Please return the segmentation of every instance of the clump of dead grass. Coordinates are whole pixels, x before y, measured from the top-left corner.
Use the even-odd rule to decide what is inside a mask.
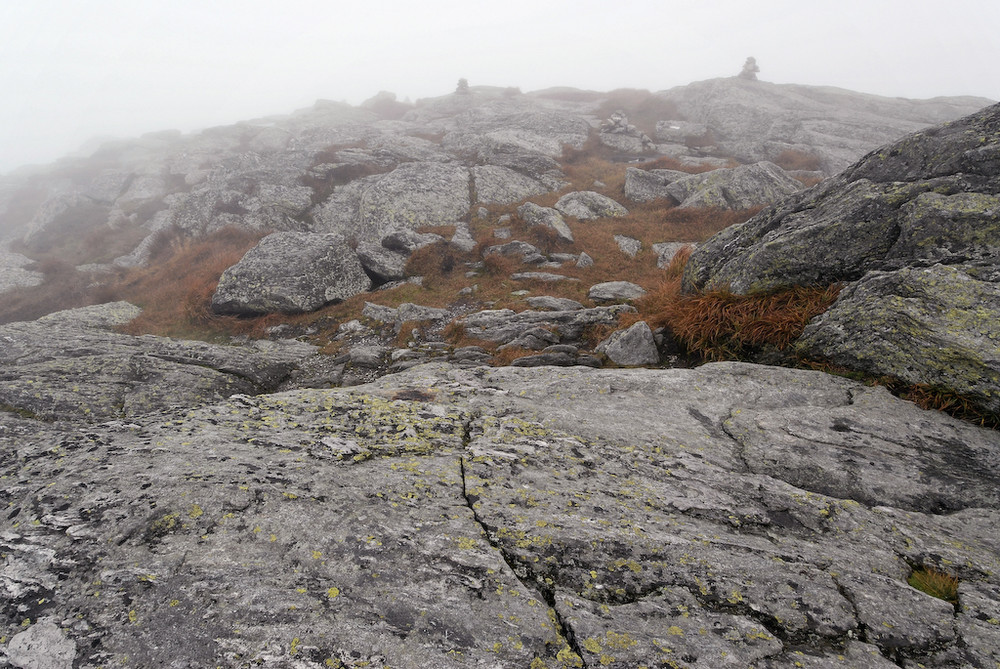
[[[130,301],[143,308],[143,313],[124,329],[129,333],[210,338],[220,335],[259,333],[262,329],[286,320],[277,316],[245,319],[214,314],[210,307],[211,299],[223,271],[236,263],[262,238],[264,233],[227,228],[206,237],[193,240],[175,238],[158,250],[157,262],[124,272],[119,279],[103,289],[103,297]]]
[[[765,349],[784,349],[800,336],[808,321],[822,313],[833,303],[839,292],[839,285],[823,287],[798,286],[774,292],[737,295],[725,290],[717,290],[691,295],[683,295],[648,316],[655,324],[669,327],[675,338],[689,351],[709,360],[747,359],[753,354]]]

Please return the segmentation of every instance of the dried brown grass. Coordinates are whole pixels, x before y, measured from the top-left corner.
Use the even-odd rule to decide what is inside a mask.
[[[211,337],[223,334],[250,334],[282,321],[280,317],[274,316],[251,319],[242,319],[216,315],[210,309],[211,299],[223,271],[238,262],[249,249],[256,245],[264,233],[227,228],[207,237],[196,240],[173,240],[169,247],[159,250],[166,257],[146,267],[133,269],[123,274],[117,282],[105,288],[106,297],[128,300],[142,307],[144,312],[124,329],[131,334],[155,334],[169,336]]]
[[[800,336],[808,321],[826,310],[838,296],[839,286],[817,287],[798,286],[785,290],[763,294],[737,295],[721,290],[680,297],[649,316],[655,324],[668,326],[677,340],[690,352],[711,360],[744,359],[765,348],[783,349]]]
[[[781,152],[773,161],[776,164],[786,170],[818,171],[822,169],[822,162],[819,157],[809,153],[798,150],[790,149]]]

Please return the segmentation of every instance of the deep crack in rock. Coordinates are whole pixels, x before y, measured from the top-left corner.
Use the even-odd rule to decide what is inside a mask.
[[[561,614],[555,600],[554,588],[544,585],[544,581],[540,578],[525,564],[507,552],[488,525],[479,515],[467,491],[466,479],[465,456],[460,456],[460,470],[462,482],[462,495],[476,522],[480,527],[490,546],[497,552],[514,575],[526,590],[536,592],[553,613],[556,633],[579,658],[583,667],[587,667],[584,653],[578,644],[574,630]],[[463,445],[467,447],[471,440],[470,430],[467,423],[463,435]]]

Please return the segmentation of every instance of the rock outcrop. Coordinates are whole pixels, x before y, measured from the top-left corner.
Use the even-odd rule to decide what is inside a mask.
[[[212,299],[212,309],[218,313],[248,315],[276,312],[296,313],[314,310],[326,304],[342,300],[368,290],[372,284],[354,250],[341,235],[286,232],[268,235],[236,264],[223,273]]]
[[[355,389],[303,390],[268,396],[235,395],[222,402],[103,424],[43,423],[0,411],[0,446],[5,508],[0,527],[5,566],[0,575],[0,635],[10,640],[0,659],[21,663],[69,660],[80,669],[102,666],[493,667],[654,666],[666,657],[683,666],[794,667],[991,666],[1000,660],[1000,565],[996,526],[1000,519],[997,434],[918,409],[880,390],[819,373],[721,362],[694,370],[472,369],[427,364]],[[906,579],[922,567],[948,571],[959,580],[956,606],[911,588]]]
[[[971,113],[991,103],[988,99],[967,97],[909,100],[864,94],[836,88],[780,84],[731,77],[697,82],[659,93],[661,97],[676,107],[678,116],[687,120],[688,126],[674,121],[663,124],[663,139],[680,143],[702,131],[701,144],[709,137],[716,150],[745,163],[780,159],[785,152],[814,160],[817,167],[829,175],[836,174],[873,149],[926,126],[942,123]]]
[[[704,173],[688,175],[672,180],[662,189],[677,202],[681,208],[710,208],[740,210],[772,204],[802,189],[802,184],[791,177],[775,164],[766,161],[732,168],[723,168]]]
[[[611,217],[618,217],[627,215],[628,211],[623,205],[608,197],[592,191],[570,192],[562,197],[555,203],[555,208],[565,216],[570,216],[582,220],[588,220]]]
[[[20,322],[0,325],[0,416],[5,411],[48,421],[78,417],[101,420],[127,419],[176,406],[194,407],[239,393],[253,395],[277,390],[290,376],[298,364],[315,353],[315,347],[297,342],[262,342],[246,346],[223,346],[151,336],[137,337],[116,333],[112,329],[135,318],[141,311],[128,303],[113,303],[52,314],[32,322]]]
[[[41,284],[44,278],[43,273],[27,269],[33,263],[31,259],[21,254],[9,252],[0,247],[0,294],[17,288],[30,287]]]
[[[997,307],[1000,302],[1000,104],[958,121],[931,128],[873,152],[840,175],[763,212],[745,223],[723,231],[694,251],[684,275],[686,289],[725,286],[738,293],[800,285],[849,283],[831,310],[811,324],[799,344],[800,352],[877,375],[888,375],[915,384],[926,384],[964,395],[991,412],[1000,411],[1000,330]]]

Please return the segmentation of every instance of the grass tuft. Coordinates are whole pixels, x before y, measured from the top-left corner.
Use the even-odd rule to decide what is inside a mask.
[[[907,581],[910,586],[932,596],[957,605],[959,580],[949,574],[930,567],[921,567],[913,571]]]

